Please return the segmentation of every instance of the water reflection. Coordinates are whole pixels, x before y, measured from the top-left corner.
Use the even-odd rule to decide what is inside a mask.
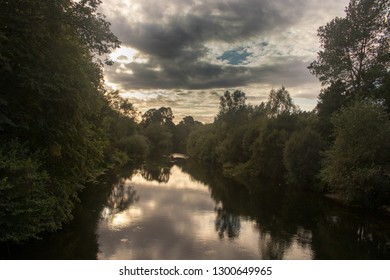
[[[224,211],[247,220],[253,221],[258,232],[258,257],[264,259],[389,259],[390,231],[390,225],[387,217],[380,217],[376,214],[344,208],[315,194],[310,194],[294,190],[290,191],[278,182],[272,182],[249,180],[241,185],[216,174],[211,170],[194,162],[189,161],[184,170],[200,181],[209,186],[212,198],[223,206]]]
[[[125,227],[113,229],[110,223],[103,220],[99,225],[98,232],[100,237],[101,251],[98,258],[109,259],[120,259],[124,258],[141,259],[195,259],[205,254],[216,254],[215,248],[208,243],[217,241],[213,225],[215,217],[214,211],[215,203],[209,196],[207,186],[201,183],[192,181],[190,176],[182,171],[178,166],[173,166],[170,170],[171,176],[169,181],[159,183],[161,176],[145,176],[145,170],[140,170],[126,183],[135,189],[140,199],[120,214],[122,219],[128,221]],[[134,217],[134,211],[139,211],[140,217]],[[162,169],[161,173],[166,172]]]
[[[234,215],[229,213],[224,209],[223,210],[223,206],[217,206],[215,209],[216,214],[215,225],[216,230],[220,239],[224,239],[226,236],[230,239],[234,239],[238,237],[239,237],[240,229],[241,225],[240,224],[240,217]]]
[[[120,228],[128,226],[131,221],[128,214],[122,213],[126,211],[130,208],[130,206],[139,200],[139,196],[133,186],[126,184],[126,180],[122,179],[118,183],[114,185],[101,214],[103,220],[107,222],[112,230],[116,230]],[[130,214],[132,218],[139,216],[141,211],[139,208],[137,212],[137,210],[133,208]]]
[[[125,180],[121,179],[120,183],[113,186],[111,193],[107,200],[104,211],[110,213],[104,216],[110,215],[114,215],[121,212],[125,210],[132,204],[139,200],[139,196],[137,195],[137,191],[131,186],[125,184]]]
[[[157,164],[150,164],[146,165],[143,165],[140,171],[141,176],[147,180],[148,181],[156,181],[160,183],[166,183],[169,181],[170,175],[170,167],[162,167]]]
[[[83,259],[97,259],[99,248],[97,230],[101,217],[101,213],[108,202],[112,192],[112,186],[119,186],[123,182],[123,178],[131,178],[135,168],[127,167],[126,168],[114,170],[100,178],[99,183],[91,183],[80,195],[80,201],[75,203],[75,208],[73,212],[74,218],[69,224],[64,224],[63,228],[55,233],[49,233],[43,236],[41,240],[33,240],[27,243],[19,244],[0,244],[0,259],[72,259],[76,260]]]
[[[203,166],[189,160],[183,163],[150,164],[135,168],[129,167],[114,172],[103,177],[98,185],[91,185],[82,193],[81,202],[76,208],[74,221],[58,233],[46,235],[42,241],[36,241],[20,246],[11,245],[5,250],[0,250],[0,257],[7,259],[198,259],[390,259],[390,223],[388,218],[361,211],[344,208],[317,195],[296,191],[290,191],[279,182],[273,182],[250,180],[239,183],[226,178],[210,167]]]

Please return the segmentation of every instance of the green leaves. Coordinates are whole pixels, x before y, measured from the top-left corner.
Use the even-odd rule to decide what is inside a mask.
[[[288,175],[288,180],[297,185],[303,187],[309,187],[313,188],[318,178],[317,178],[320,168],[321,156],[324,146],[324,142],[318,132],[309,127],[302,128],[303,129],[293,132],[285,145],[283,155],[283,159]]]
[[[272,89],[269,95],[269,97],[267,103],[265,104],[267,112],[269,117],[275,117],[280,116],[286,114],[293,114],[298,112],[299,111],[299,107],[298,106],[294,104],[291,97],[288,92],[283,85],[282,88],[278,89],[279,90]]]
[[[145,128],[153,124],[164,125],[166,125],[172,127],[173,123],[173,119],[174,117],[172,111],[170,107],[161,107],[158,109],[150,109],[146,112],[143,114],[141,123]]]
[[[68,23],[73,27],[74,27],[79,37],[87,47],[98,63],[102,65],[103,63],[99,57],[108,53],[112,50],[119,47],[120,43],[118,39],[110,30],[110,23],[105,21],[103,14],[97,13],[97,9],[101,2],[96,0],[86,0],[73,3],[68,7],[67,12],[69,19]],[[113,63],[107,58],[105,58],[104,63],[109,64]]]
[[[390,110],[388,90],[390,70],[390,49],[389,0],[351,0],[346,10],[346,16],[342,18],[336,18],[318,30],[321,49],[315,61],[310,64],[309,68],[311,72],[319,78],[322,83],[328,87],[322,90],[317,107],[319,122],[318,126],[319,130],[326,139],[330,147],[325,154],[325,159],[320,173],[322,181],[326,183],[334,193],[347,203],[354,203],[367,206],[374,206],[389,200],[389,178],[388,173],[389,151],[389,116],[384,112]]]
[[[39,159],[39,153],[31,154],[26,146],[20,144],[17,140],[10,143],[1,142],[0,156],[0,241],[9,241],[7,240],[20,241],[26,239],[32,236],[37,236],[42,230],[53,229],[57,226],[53,222],[52,216],[55,212],[56,206],[50,188],[50,179],[48,173],[42,169],[42,163]]]
[[[2,142],[0,174],[2,208],[0,212],[6,214],[5,227],[1,226],[0,241],[12,240],[18,241],[37,236],[44,231],[58,230],[63,222],[70,219],[74,200],[85,181],[95,176],[103,164],[104,154],[108,147],[108,132],[105,124],[106,104],[103,87],[102,63],[99,59],[118,46],[119,42],[109,29],[109,24],[97,11],[100,1],[88,0],[80,1],[58,0],[17,0],[13,1],[0,1],[1,16],[0,21],[0,128],[2,136]],[[121,109],[130,112],[129,104],[124,104]]]
[[[389,0],[352,0],[346,10],[346,18],[336,18],[326,25],[319,28],[318,33],[321,49],[316,60],[310,64],[309,68],[312,74],[316,75],[324,85],[329,85],[338,82],[342,82],[349,94],[360,96],[367,94],[369,90],[374,89],[383,83],[383,79],[388,73],[390,65],[390,29],[386,20],[389,16],[388,8],[390,4]]]
[[[231,112],[235,112],[239,110],[244,107],[245,107],[246,95],[245,93],[239,90],[237,90],[232,93],[228,91],[225,91],[224,95],[220,97],[220,111],[219,115],[222,115]]]
[[[267,103],[254,107],[245,104],[245,93],[238,91],[231,93],[227,90],[221,98],[220,112],[214,123],[200,127],[190,134],[187,148],[189,156],[207,162],[220,164],[227,174],[239,174],[245,176],[257,176],[271,178],[283,179],[285,170],[283,159],[283,150],[291,132],[296,128],[298,117],[300,112],[298,108],[293,102],[287,90],[283,86],[280,90],[271,90]]]
[[[322,179],[331,186],[334,192],[345,198],[346,202],[364,204],[368,206],[378,203],[383,197],[383,190],[378,191],[386,186],[388,193],[390,182],[389,172],[390,146],[389,142],[390,136],[390,124],[389,117],[382,106],[371,101],[358,101],[350,106],[343,109],[338,113],[333,116],[332,120],[334,127],[335,140],[333,144],[326,153],[326,157],[321,172]]]

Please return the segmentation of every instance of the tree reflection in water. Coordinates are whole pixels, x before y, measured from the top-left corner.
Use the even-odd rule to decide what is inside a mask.
[[[0,244],[0,259],[71,259],[75,260],[82,259],[96,259],[99,252],[99,247],[97,231],[98,224],[101,219],[101,213],[106,207],[118,212],[126,208],[126,206],[138,200],[138,196],[133,188],[127,189],[124,183],[134,175],[137,169],[133,166],[125,166],[119,169],[112,170],[99,178],[99,181],[90,183],[83,191],[80,195],[80,202],[75,202],[74,218],[69,224],[65,224],[62,230],[42,236],[43,240],[34,240],[21,244],[8,244],[8,250],[3,248]]]
[[[269,182],[247,177],[245,182],[238,183],[217,173],[217,169],[188,160],[183,167],[183,171],[189,174],[196,180],[208,185],[211,196],[217,204],[224,206],[215,208],[216,218],[215,227],[220,238],[228,237],[239,238],[240,228],[240,219],[252,221],[259,233],[259,241],[258,245],[260,258],[265,259],[390,259],[390,224],[387,217],[382,217],[377,213],[356,209],[349,209],[315,194],[293,189],[280,182]]]
[[[215,224],[215,228],[218,233],[218,235],[220,239],[224,239],[226,234],[229,239],[234,239],[239,237],[240,229],[241,225],[240,224],[240,217],[238,216],[233,215],[229,213],[225,210],[224,211],[223,206],[219,205],[215,208],[216,215]]]
[[[283,259],[284,255],[284,253],[289,246],[290,248],[290,242],[289,242],[285,240],[276,240],[268,233],[264,234],[260,234],[259,239],[259,251],[262,259],[278,260]]]
[[[159,165],[143,165],[141,169],[140,168],[140,173],[143,178],[149,181],[156,181],[160,183],[166,183],[169,181],[171,173],[170,171],[171,167],[163,167]]]
[[[133,204],[139,200],[139,196],[133,186],[126,184],[126,181],[123,177],[117,184],[113,185],[111,193],[108,198],[101,216],[105,219],[111,219],[117,214],[122,212],[127,209]]]
[[[209,224],[201,221],[204,232],[211,233],[213,243],[216,236],[220,241],[227,239],[232,242],[219,242],[209,251],[241,243],[247,238],[250,248],[258,248],[258,251],[245,257],[267,259],[390,259],[390,223],[386,217],[360,210],[345,208],[317,195],[297,191],[276,183],[256,180],[241,183],[227,178],[217,172],[215,168],[194,163],[188,161],[180,166],[182,170],[191,176],[189,181],[179,181],[184,185],[196,181],[208,186],[212,201],[207,202],[208,212],[216,205]],[[137,186],[139,194],[130,181],[134,174],[140,174],[147,180],[174,184],[177,174],[171,170],[168,163],[156,164],[136,168],[128,167],[108,173],[99,180],[99,184],[92,184],[84,190],[81,196],[81,203],[76,204],[74,221],[55,234],[49,234],[40,241],[33,241],[28,244],[8,246],[8,249],[0,246],[0,259],[96,259],[101,249],[101,234],[97,234],[103,212],[115,234],[108,229],[110,242],[120,242],[118,247],[123,248],[122,240],[126,240],[122,235],[116,240],[125,226],[127,209],[141,207],[140,194],[146,199],[157,199],[158,194],[152,188],[146,197]],[[199,247],[195,237],[191,236],[191,230],[181,230],[187,228],[191,229],[191,216],[199,214],[197,206],[199,196],[189,188],[174,190],[186,198],[179,202],[164,195],[157,211],[162,211],[163,203],[169,203],[168,214],[163,224],[166,232],[167,248],[171,248],[175,242],[174,256],[187,256],[186,252],[194,253],[193,257],[201,259],[207,257],[204,250],[195,250]],[[137,245],[143,250],[150,248],[149,240],[144,240],[145,235],[158,239],[163,232],[160,227],[156,230],[155,223],[150,223],[149,232],[132,234]],[[173,241],[172,230],[177,228],[167,223],[172,218],[172,225],[186,225],[178,228],[187,235],[174,235],[176,239],[182,242]],[[221,258],[238,258],[240,253],[246,251],[241,249],[229,255],[223,250],[223,255],[215,255]],[[255,236],[248,235],[248,222]],[[169,188],[161,188],[160,192],[165,194]],[[165,244],[159,241],[154,249]],[[184,211],[174,211],[182,206]],[[148,208],[149,214],[155,210]],[[161,222],[161,214],[156,219]],[[146,252],[143,257],[150,256]]]

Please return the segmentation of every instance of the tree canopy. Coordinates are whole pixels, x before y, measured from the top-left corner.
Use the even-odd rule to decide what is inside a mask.
[[[105,152],[109,145],[109,137],[106,130],[105,109],[108,105],[104,97],[102,66],[104,61],[110,63],[104,56],[119,45],[118,39],[109,29],[109,23],[96,11],[101,1],[91,0],[74,1],[64,0],[53,1],[23,0],[0,1],[0,130],[2,136],[0,140],[0,223],[1,232],[0,240],[22,240],[46,230],[55,230],[72,217],[72,206],[83,183],[96,174],[103,162]]]
[[[332,117],[332,121],[335,127],[335,140],[333,144],[327,152],[323,167],[321,173],[323,180],[329,184],[334,192],[342,197],[346,202],[369,206],[383,201],[390,193],[390,171],[389,166],[390,152],[390,121],[384,107],[371,101],[357,101],[352,105],[344,108]]]
[[[245,105],[246,98],[245,93],[239,90],[235,90],[232,94],[230,91],[225,91],[223,95],[223,96],[220,97],[220,114],[222,114],[234,111],[238,111],[239,109],[244,107]]]
[[[345,86],[346,94],[359,95],[366,95],[374,89],[382,85],[389,72],[390,66],[390,37],[389,10],[390,2],[387,0],[351,0],[345,11],[347,15],[343,18],[337,17],[327,24],[319,28],[318,33],[321,49],[318,53],[317,59],[310,64],[309,68],[312,73],[317,76],[324,85],[329,85],[340,82]]]
[[[283,85],[279,90],[272,89],[270,92],[268,100],[266,104],[265,105],[268,112],[269,116],[274,117],[276,117],[285,114],[290,114],[297,113],[299,110],[299,106],[295,105],[290,95]]]
[[[171,125],[173,124],[173,120],[174,116],[171,108],[169,107],[161,107],[158,109],[150,109],[146,112],[143,114],[141,124],[145,127],[147,127],[152,124],[156,124],[163,125],[161,124]]]

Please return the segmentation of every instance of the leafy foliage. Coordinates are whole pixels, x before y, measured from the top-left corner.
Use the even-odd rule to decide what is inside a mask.
[[[153,155],[168,154],[172,152],[173,142],[173,137],[175,125],[173,122],[174,115],[170,107],[162,107],[158,109],[150,109],[143,114],[141,124],[143,128],[143,134],[150,140],[151,148],[151,154]]]
[[[0,153],[0,237],[0,241],[6,241],[11,240],[16,241],[38,235],[42,230],[55,229],[59,226],[53,216],[61,214],[57,210],[56,197],[51,185],[48,173],[41,168],[42,163],[39,160],[39,155],[30,153],[27,148],[15,140],[11,143],[2,143]],[[69,218],[69,213],[63,213],[64,218]]]
[[[324,147],[324,142],[318,132],[309,127],[306,127],[301,130],[293,132],[285,145],[283,156],[284,164],[286,168],[289,180],[295,184],[303,187],[315,189],[318,179],[316,178],[320,170],[321,154]]]
[[[62,222],[70,219],[74,201],[84,182],[96,176],[103,166],[105,152],[110,145],[106,126],[108,106],[104,96],[102,68],[104,56],[119,45],[119,41],[109,30],[109,25],[97,11],[99,1],[90,0],[76,1],[61,0],[57,1],[19,0],[15,1],[0,1],[1,16],[0,21],[0,130],[2,134],[1,167],[2,216],[0,223],[3,223],[0,239],[18,241],[38,236],[42,231],[60,229]]]
[[[319,28],[318,33],[320,40],[321,49],[316,60],[310,64],[309,68],[313,74],[317,76],[324,85],[328,85],[339,81],[343,83],[347,92],[353,95],[364,95],[368,93],[373,89],[383,84],[383,79],[388,73],[390,66],[390,30],[388,22],[390,1],[386,0],[351,0],[346,10],[346,18],[336,18],[326,25]]]
[[[293,114],[298,112],[299,110],[298,106],[294,104],[291,97],[288,92],[285,88],[283,85],[279,90],[272,89],[269,95],[269,98],[266,104],[266,108],[270,117],[276,117],[285,114]]]
[[[273,178],[283,178],[285,170],[283,162],[283,152],[284,146],[295,126],[297,121],[298,108],[293,102],[287,90],[283,87],[278,90],[271,90],[268,102],[255,107],[245,105],[245,93],[237,90],[233,95],[228,91],[221,97],[220,111],[214,123],[200,128],[191,134],[188,144],[188,152],[190,156],[209,163],[216,163],[221,165],[226,175],[233,176],[245,176],[249,175]]]
[[[389,105],[390,33],[389,18],[390,12],[388,8],[390,4],[389,0],[351,0],[346,10],[346,16],[342,18],[336,18],[318,30],[321,49],[316,60],[308,68],[314,73],[326,87],[321,92],[317,106],[318,120],[316,127],[326,142],[328,148],[321,172],[322,181],[329,185],[332,192],[341,197],[344,202],[368,206],[380,203],[388,203],[388,176],[384,170],[386,165],[383,160],[379,160],[377,149],[382,150],[388,140],[380,136],[387,133],[387,124],[389,117],[384,115],[383,110],[390,112]],[[382,156],[389,155],[383,151]]]
[[[354,203],[363,204],[369,206],[388,196],[390,191],[390,171],[389,166],[390,152],[390,145],[388,139],[390,139],[390,124],[389,117],[382,106],[370,101],[357,101],[352,105],[343,109],[338,113],[333,116],[332,121],[335,127],[335,140],[330,149],[326,152],[326,156],[321,173],[323,180],[331,186],[335,193],[340,195],[347,203]]]
[[[232,93],[228,91],[224,91],[226,92],[220,98],[220,115],[227,114],[225,113],[237,111],[244,107],[245,107],[245,102],[246,98],[245,93],[239,90],[237,90]]]
[[[216,161],[216,155],[215,148],[218,142],[218,138],[214,131],[214,128],[212,124],[208,124],[201,126],[194,130],[190,135],[187,144],[187,152],[189,156],[195,158],[204,162],[212,163]]]
[[[188,138],[192,131],[198,127],[202,125],[202,123],[198,121],[194,120],[195,119],[191,116],[186,116],[176,125],[174,129],[173,140],[173,145],[174,151],[182,153],[186,153],[187,144]]]
[[[157,124],[160,125],[164,124],[171,127],[174,125],[173,122],[174,115],[170,107],[162,107],[158,109],[149,109],[147,112],[146,111],[142,117],[141,126],[142,124],[145,128],[153,124]]]

